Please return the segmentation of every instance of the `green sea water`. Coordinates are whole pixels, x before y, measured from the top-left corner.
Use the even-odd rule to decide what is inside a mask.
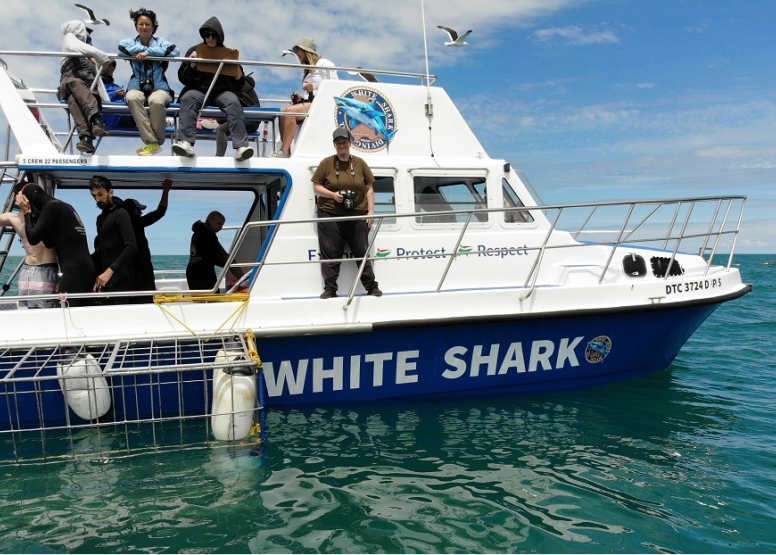
[[[744,255],[735,259],[754,292],[719,308],[697,331],[668,370],[614,384],[571,392],[512,397],[272,409],[267,414],[268,441],[258,447],[183,449],[123,458],[0,467],[0,552],[52,552],[245,553],[249,552],[350,553],[458,553],[528,552],[545,553],[764,553],[776,551],[776,445],[775,364],[772,345],[776,332],[776,267],[760,263],[776,256]],[[90,450],[96,432],[84,431],[75,434],[73,450]],[[175,257],[156,266],[177,264],[182,257]]]

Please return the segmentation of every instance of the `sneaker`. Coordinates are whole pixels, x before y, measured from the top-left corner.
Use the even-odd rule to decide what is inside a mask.
[[[321,299],[326,299],[330,298],[337,297],[336,291],[328,289],[326,289],[320,296]]]
[[[279,150],[274,152],[270,155],[270,157],[277,158],[287,158],[290,156],[282,150]]]
[[[377,287],[375,287],[371,289],[366,293],[369,295],[377,297],[381,297],[383,294],[381,290]]]
[[[192,145],[187,141],[177,141],[173,144],[172,149],[173,153],[179,156],[190,157],[195,157],[196,155]]]
[[[80,138],[79,142],[75,145],[77,150],[86,154],[92,154],[96,151],[93,145],[92,138],[84,136]]]
[[[243,161],[247,160],[253,156],[254,152],[253,148],[249,146],[244,146],[237,149],[234,159],[237,161]]]
[[[102,117],[98,114],[99,115],[94,115],[91,119],[91,129],[92,133],[95,137],[99,137],[103,136],[108,135],[108,131],[105,128]]]
[[[200,122],[201,128],[212,130],[217,128],[220,125],[217,120],[213,119],[201,119]]]
[[[141,156],[150,156],[154,155],[158,153],[162,150],[158,143],[148,143],[143,147],[136,150],[137,154]]]

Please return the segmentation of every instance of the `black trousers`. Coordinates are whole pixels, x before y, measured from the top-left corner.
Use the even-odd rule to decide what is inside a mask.
[[[317,222],[320,255],[322,260],[338,259],[342,258],[346,244],[350,247],[351,252],[356,259],[362,258],[366,253],[368,245],[368,228],[366,220],[357,221]],[[322,263],[321,267],[325,290],[337,291],[340,262]],[[371,262],[367,260],[361,275],[361,282],[368,292],[378,286],[372,267]],[[338,217],[330,213],[318,210],[317,214],[320,219]]]

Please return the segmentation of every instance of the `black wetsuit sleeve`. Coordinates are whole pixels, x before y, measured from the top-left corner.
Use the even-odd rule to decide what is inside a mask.
[[[55,216],[51,210],[43,210],[36,222],[33,222],[32,213],[25,213],[25,231],[28,243],[32,245],[36,245],[43,241],[46,247],[51,248],[54,246],[51,241],[48,231],[56,222]]]
[[[130,217],[127,211],[123,210],[116,210],[115,221],[120,233],[124,248],[120,256],[111,264],[110,269],[115,272],[120,268],[125,266],[130,263],[137,250],[137,245]]]
[[[147,227],[152,225],[157,222],[165,216],[167,210],[167,206],[163,206],[159,205],[156,210],[150,212],[141,216],[140,220],[143,227]]]

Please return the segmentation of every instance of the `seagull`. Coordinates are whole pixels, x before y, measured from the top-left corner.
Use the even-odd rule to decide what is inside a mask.
[[[104,24],[109,27],[110,23],[107,19],[96,19],[93,11],[89,7],[79,4],[75,4],[75,6],[85,11],[89,17],[83,21],[88,25],[90,24],[95,25]]]
[[[378,82],[377,78],[372,74],[371,73],[352,71],[348,71],[347,73],[351,75],[358,75],[363,79],[368,82],[374,82],[372,83]],[[357,69],[361,69],[360,67]]]
[[[450,28],[439,25],[436,27],[446,32],[450,36],[450,41],[445,43],[446,46],[452,46],[457,47],[470,46],[465,40],[472,32],[472,30],[469,30],[461,36],[459,37],[456,31]]]
[[[294,54],[296,53],[291,50],[286,50],[288,49],[284,50],[283,49],[281,57],[283,57],[286,55],[296,55]]]

